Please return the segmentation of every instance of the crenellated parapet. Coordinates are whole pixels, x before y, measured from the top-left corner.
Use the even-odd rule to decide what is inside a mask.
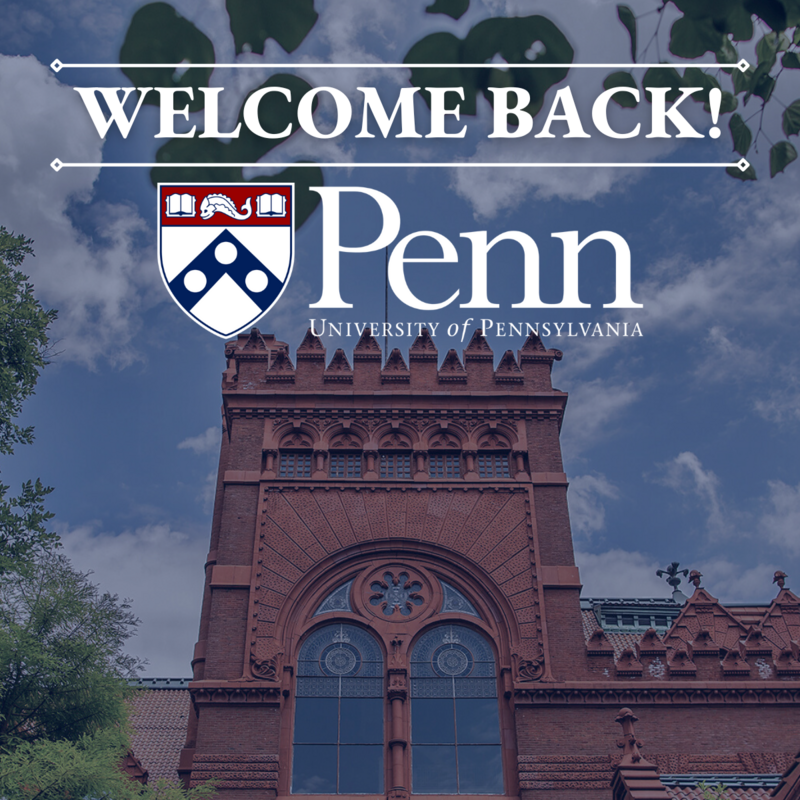
[[[442,358],[428,329],[424,327],[409,349],[407,357],[395,347],[385,360],[381,347],[368,328],[364,330],[349,359],[344,350],[338,348],[330,359],[322,340],[309,329],[296,351],[294,363],[291,358],[288,345],[254,328],[226,345],[227,367],[223,374],[223,391],[250,391],[274,388],[276,384],[290,384],[295,391],[320,391],[332,383],[351,384],[355,390],[376,391],[390,389],[397,392],[460,392],[469,393],[500,390],[510,393],[549,392],[553,390],[550,375],[553,362],[562,358],[561,351],[546,348],[533,331],[516,355],[511,349],[504,352],[495,367],[495,355],[480,329],[476,330],[460,357],[455,349],[449,350]]]

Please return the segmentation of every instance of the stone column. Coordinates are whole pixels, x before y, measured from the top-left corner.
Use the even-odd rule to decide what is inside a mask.
[[[389,742],[391,757],[391,779],[392,785],[388,793],[389,800],[408,800],[409,792],[405,785],[405,753],[407,748],[405,702],[408,694],[407,689],[407,673],[405,669],[389,669],[389,678],[388,695],[391,706],[391,738]]]

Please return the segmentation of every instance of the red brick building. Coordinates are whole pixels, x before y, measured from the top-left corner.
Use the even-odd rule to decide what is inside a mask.
[[[551,385],[551,367],[562,356],[532,335],[516,355],[508,350],[498,362],[479,330],[460,357],[453,349],[442,360],[426,330],[411,346],[407,363],[397,349],[384,361],[378,342],[365,332],[349,360],[339,349],[329,361],[321,341],[308,332],[292,362],[287,345],[255,330],[227,344],[223,391],[224,432],[199,637],[194,656],[188,731],[178,770],[185,781],[220,780],[222,797],[232,800],[330,794],[400,798],[439,795],[598,799],[614,798],[701,797],[698,782],[726,776],[749,798],[789,790],[779,774],[792,769],[800,737],[800,600],[782,585],[770,607],[726,608],[700,587],[685,604],[669,600],[580,600],[580,578],[574,562],[559,434],[568,396]],[[624,748],[615,719],[623,705],[633,709],[647,743],[642,760],[631,714],[620,713]],[[148,737],[133,749],[146,768]],[[146,699],[139,711],[142,726],[148,713]]]

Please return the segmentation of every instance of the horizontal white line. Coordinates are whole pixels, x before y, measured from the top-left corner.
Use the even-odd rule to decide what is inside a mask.
[[[445,162],[211,162],[204,163],[198,162],[169,163],[159,162],[62,162],[56,158],[50,165],[56,171],[65,168],[247,168],[255,167],[284,169],[292,167],[307,168],[442,168],[617,168],[726,168],[733,167],[742,169],[741,162],[583,162]]]
[[[338,63],[323,64],[319,63],[131,63],[64,63],[57,60],[50,65],[57,72],[65,68],[76,69],[113,69],[131,68],[142,69],[163,68],[184,69],[197,68],[220,69],[401,69],[424,68],[517,69],[601,69],[605,68],[622,69],[651,69],[697,67],[730,68],[737,67],[738,63],[703,63],[681,64],[649,63],[597,63],[593,64],[581,63],[440,63],[357,63],[350,64]]]

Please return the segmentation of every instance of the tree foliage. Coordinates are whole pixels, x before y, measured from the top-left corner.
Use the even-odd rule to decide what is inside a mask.
[[[603,87],[667,87],[670,102],[678,97],[682,86],[702,86],[704,91],[691,96],[709,111],[709,90],[724,85],[720,115],[731,114],[754,97],[761,101],[754,114],[730,123],[734,151],[743,156],[766,135],[763,129],[764,108],[772,99],[782,72],[800,68],[800,0],[653,0],[659,20],[655,35],[640,53],[636,14],[626,5],[617,5],[617,17],[629,34],[632,61],[655,45],[659,60],[659,31],[664,10],[671,5],[681,13],[669,31],[668,52],[681,58],[697,58],[711,52],[720,64],[732,65],[740,61],[736,45],[761,34],[756,46],[757,63],[742,71],[735,67],[670,69],[648,69],[639,81],[629,72],[615,72],[605,78]],[[548,89],[565,78],[574,53],[562,31],[545,16],[497,17],[480,21],[462,39],[447,30],[429,34],[411,47],[404,60],[411,68],[411,84],[418,86],[464,86],[461,114],[476,114],[476,96],[482,92],[491,103],[490,88],[518,86],[531,92],[527,113],[538,114]],[[144,5],[132,18],[119,58],[124,63],[214,63],[214,48],[209,38],[168,4],[161,2]],[[294,51],[310,33],[319,17],[312,0],[296,0],[292,5],[276,0],[225,0],[237,53],[263,53],[266,40],[273,39],[288,52]],[[179,138],[166,143],[157,152],[156,160],[164,164],[150,173],[153,181],[243,181],[241,167],[169,168],[169,162],[254,163],[281,142],[248,134],[227,142],[215,139]],[[297,105],[310,86],[292,75],[275,74],[258,89],[276,85],[291,90],[293,99],[265,103],[259,119],[265,129],[282,130],[291,122],[296,132]],[[207,86],[211,72],[207,67],[184,70],[155,67],[123,70],[135,84],[151,86]],[[319,195],[308,191],[308,186],[322,184],[322,171],[310,168],[288,168],[273,179],[294,181],[298,189],[296,197],[297,226],[302,225],[319,202]],[[783,130],[788,140],[770,144],[770,170],[773,178],[798,156],[788,137],[800,134],[800,100],[795,100],[783,112]],[[553,63],[553,69],[478,69],[467,67],[413,67],[414,63],[488,63],[498,59],[514,63]],[[435,0],[425,11],[457,21],[469,9],[469,0]],[[730,167],[727,173],[741,180],[757,179],[753,166],[744,171]],[[620,93],[613,98],[623,107],[637,105],[629,93]],[[193,112],[202,109],[205,96],[197,91],[189,106]],[[747,124],[758,116],[758,127],[754,136]],[[144,102],[157,102],[154,94]]]
[[[639,57],[645,56],[652,45],[658,54],[658,36],[665,9],[671,5],[683,14],[670,26],[668,52],[681,58],[694,59],[711,53],[719,64],[728,65],[714,69],[687,67],[682,76],[675,70],[653,69],[646,71],[641,86],[663,85],[666,78],[676,98],[681,87],[703,86],[704,91],[691,96],[697,102],[702,102],[706,111],[710,111],[708,100],[710,89],[725,86],[731,91],[722,91],[721,115],[732,114],[728,124],[732,142],[732,150],[743,157],[764,138],[769,144],[770,174],[773,178],[797,158],[797,151],[788,138],[800,134],[800,99],[787,105],[776,96],[776,89],[785,70],[800,69],[800,0],[661,0],[656,10],[660,17],[654,35]],[[769,103],[777,103],[783,107],[782,126],[786,140],[772,142],[763,129],[765,112]],[[629,7],[620,4],[617,8],[619,18],[630,35],[632,56],[637,58],[637,19]],[[756,38],[756,62],[743,69],[731,65],[741,63],[737,44]],[[756,180],[755,169],[751,166],[743,172],[737,168],[728,168],[728,174],[740,180]],[[745,109],[754,97],[757,106],[753,112],[745,116]],[[757,126],[754,136],[750,126]]]
[[[45,310],[33,294],[33,288],[28,279],[19,269],[26,257],[33,254],[32,241],[22,236],[15,236],[0,225],[0,455],[11,455],[16,444],[26,444],[33,441],[33,427],[20,427],[15,421],[21,412],[23,401],[33,393],[41,370],[47,364],[50,326],[57,316],[54,310]],[[21,494],[9,497],[9,486],[0,482],[0,575],[11,566],[29,557],[39,547],[51,547],[57,545],[57,537],[46,529],[45,523],[53,516],[44,509],[44,498],[51,491],[38,480],[23,483]]]
[[[124,800],[201,800],[215,793],[213,784],[186,792],[175,784],[163,782],[144,787],[129,780],[119,767],[129,747],[127,699],[132,695],[125,680],[134,675],[139,662],[122,650],[138,623],[128,603],[90,583],[89,575],[74,569],[67,558],[57,552],[59,538],[45,527],[52,515],[42,505],[49,490],[38,480],[25,483],[19,496],[8,497],[8,486],[0,484],[0,796],[6,800],[73,800],[84,797]],[[18,269],[26,256],[32,255],[31,241],[0,228],[0,453],[9,456],[17,444],[32,442],[33,428],[16,425],[24,400],[32,394],[41,369],[47,364],[50,325],[57,314],[41,307],[26,276]]]
[[[0,454],[11,454],[15,444],[32,442],[33,428],[21,428],[14,421],[20,413],[23,401],[33,393],[40,371],[47,364],[48,330],[57,312],[44,309],[33,294],[33,288],[28,279],[18,268],[27,256],[32,255],[32,240],[11,234],[0,225]]]
[[[97,730],[121,724],[126,720],[126,679],[134,676],[138,660],[122,652],[125,642],[133,633],[138,622],[127,603],[93,585],[88,575],[75,570],[64,555],[46,554],[22,571],[9,570],[0,579],[0,747],[6,748],[21,741],[31,742],[42,739],[75,741]]]

